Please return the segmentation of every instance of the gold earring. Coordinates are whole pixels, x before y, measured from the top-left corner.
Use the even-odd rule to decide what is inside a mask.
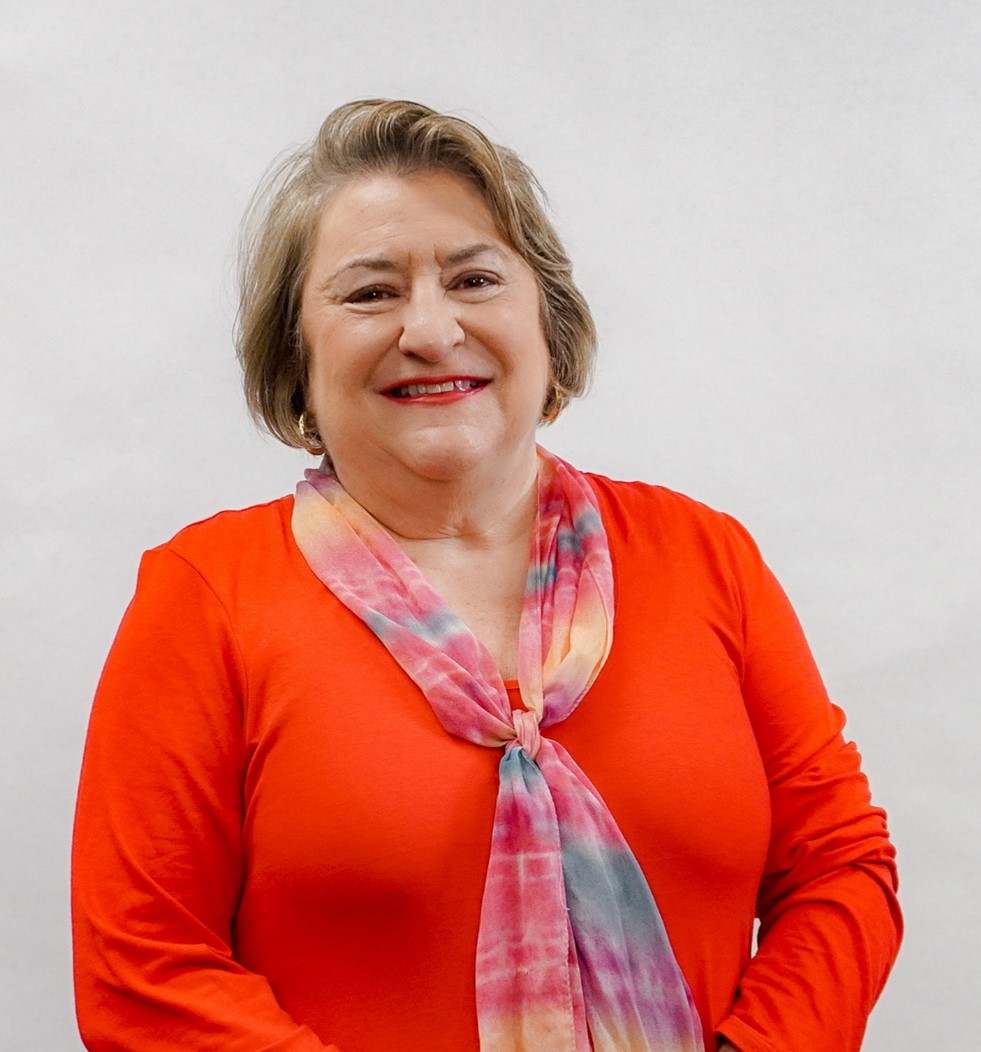
[[[314,455],[323,455],[326,451],[324,444],[312,414],[305,410],[300,416],[298,422],[298,431],[304,447],[308,452]]]
[[[553,384],[549,388],[542,411],[541,422],[546,424],[551,423],[558,417],[564,407],[566,399],[565,393],[559,389]]]

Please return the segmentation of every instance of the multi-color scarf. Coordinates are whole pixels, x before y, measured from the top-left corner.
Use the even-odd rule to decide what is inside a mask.
[[[488,651],[438,595],[390,534],[347,494],[325,464],[298,485],[291,529],[299,548],[316,576],[351,610],[367,624],[425,696],[445,730],[467,741],[504,750],[476,955],[476,989],[481,1052],[701,1052],[699,1020],[646,879],[603,800],[564,748],[539,731],[568,717],[591,686],[610,652],[613,624],[613,578],[607,540],[595,496],[583,475],[556,457],[540,449],[537,518],[519,633],[519,689],[525,709],[512,711],[502,676]]]

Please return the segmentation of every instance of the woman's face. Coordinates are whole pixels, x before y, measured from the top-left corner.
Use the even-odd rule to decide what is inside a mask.
[[[341,479],[369,479],[398,468],[434,480],[459,479],[476,467],[498,476],[513,468],[526,474],[535,457],[535,438],[550,375],[548,351],[541,324],[539,288],[532,269],[504,242],[483,199],[463,178],[436,170],[406,177],[385,174],[353,180],[331,197],[320,220],[302,300],[301,325],[309,359],[308,404]]]

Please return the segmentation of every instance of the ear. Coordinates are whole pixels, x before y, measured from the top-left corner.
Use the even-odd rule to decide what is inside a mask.
[[[311,455],[320,456],[325,454],[326,450],[313,413],[305,409],[298,418],[297,429],[303,446]]]

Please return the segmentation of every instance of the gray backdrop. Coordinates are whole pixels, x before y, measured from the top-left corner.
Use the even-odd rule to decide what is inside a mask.
[[[3,674],[0,1043],[4,1049],[74,1049],[67,902],[70,819],[87,711],[104,655],[132,588],[139,553],[214,510],[268,499],[291,489],[307,459],[255,434],[241,406],[232,342],[235,228],[254,185],[276,152],[309,138],[328,109],[354,96],[408,96],[463,114],[523,153],[546,185],[602,332],[602,364],[593,393],[543,438],[582,467],[664,483],[738,515],[752,530],[797,606],[834,697],[845,707],[900,851],[908,936],[891,984],[871,1022],[868,1050],[955,1048],[970,1042],[978,984],[979,782],[977,772],[979,648],[979,323],[981,312],[981,6],[972,0],[614,0],[603,5],[514,0],[472,5],[397,0],[167,3],[38,0],[5,8],[0,39],[4,286],[2,532]]]

